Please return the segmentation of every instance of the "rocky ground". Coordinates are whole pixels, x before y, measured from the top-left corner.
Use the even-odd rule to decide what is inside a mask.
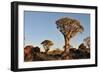
[[[30,49],[29,54],[27,51],[27,55],[25,52],[24,59],[26,62],[29,61],[43,61],[56,60],[67,60],[80,59],[86,59],[90,58],[90,48],[85,48],[87,47],[83,45],[85,44],[79,44],[81,45],[77,48],[79,49],[74,48],[70,48],[68,53],[65,52],[61,50],[57,50],[49,51],[48,53],[42,52],[41,53],[40,48],[36,47],[34,49],[31,45],[31,47],[29,46],[28,48]]]

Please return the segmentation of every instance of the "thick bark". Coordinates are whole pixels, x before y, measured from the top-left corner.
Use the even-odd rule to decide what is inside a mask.
[[[69,53],[70,45],[70,39],[71,38],[65,37],[65,52],[68,53]]]
[[[70,38],[67,37],[69,36],[64,35],[65,42],[64,51],[62,53],[62,58],[65,59],[69,59],[69,55],[70,43]]]
[[[65,49],[66,53],[69,53],[70,45],[70,40],[72,32],[72,30],[71,30],[67,33],[65,34],[68,34],[64,36],[65,40]]]

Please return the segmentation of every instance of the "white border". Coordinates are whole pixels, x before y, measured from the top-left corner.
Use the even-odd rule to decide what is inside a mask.
[[[95,64],[95,10],[91,9],[85,9],[73,8],[69,8],[65,7],[67,8],[53,7],[39,6],[31,6],[19,5],[18,10],[18,15],[19,13],[18,18],[18,22],[19,20],[18,25],[18,32],[19,32],[18,36],[19,34],[18,39],[19,41],[18,46],[19,44],[18,49],[18,68],[30,68],[43,67],[58,66],[63,66],[67,65],[65,66],[78,65],[91,64]],[[66,12],[73,13],[71,12],[76,13],[86,13],[90,14],[91,20],[90,18],[91,32],[91,40],[92,38],[91,43],[91,59],[86,59],[74,60],[70,60],[56,61],[46,61],[38,62],[40,61],[34,62],[24,62],[24,54],[23,50],[24,52],[23,45],[24,41],[20,41],[22,40],[24,36],[23,37],[24,31],[23,32],[24,28],[24,19],[23,15],[24,17],[24,12],[25,10],[30,11],[39,11],[54,12]]]

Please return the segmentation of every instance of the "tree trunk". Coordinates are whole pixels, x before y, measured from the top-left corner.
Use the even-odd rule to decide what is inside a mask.
[[[46,48],[45,52],[47,55],[48,50],[49,52],[49,47],[47,45]]]
[[[69,53],[70,45],[70,37],[69,39],[66,35],[65,40],[65,50],[64,51],[68,54]]]

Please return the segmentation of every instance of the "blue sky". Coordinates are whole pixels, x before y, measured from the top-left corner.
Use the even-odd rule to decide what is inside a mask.
[[[80,21],[84,28],[84,32],[82,33],[80,33],[76,36],[71,39],[71,43],[70,44],[74,47],[78,46],[81,42],[82,43],[84,38],[90,36],[90,16],[89,14],[75,13],[63,13],[57,12],[59,13],[55,12],[40,12],[24,11],[24,36],[25,40],[24,41],[24,45],[28,45],[39,46],[41,48],[43,48],[41,44],[40,43],[45,40],[52,40],[54,42],[54,46],[53,44],[52,49],[57,48],[63,49],[62,48],[64,44],[64,38],[61,32],[56,28],[56,23],[55,25],[56,20],[61,18],[64,17],[68,17],[76,19]]]

